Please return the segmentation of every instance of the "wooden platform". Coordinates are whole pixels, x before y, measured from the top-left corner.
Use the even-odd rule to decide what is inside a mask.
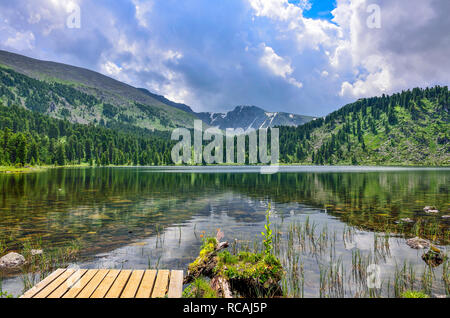
[[[77,270],[73,269],[58,269],[42,281],[26,292],[19,298],[166,298],[181,298],[182,294],[183,278],[183,271],[171,270],[135,270],[81,269]]]

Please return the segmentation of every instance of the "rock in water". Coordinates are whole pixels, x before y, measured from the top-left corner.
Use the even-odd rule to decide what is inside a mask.
[[[436,207],[432,206],[425,206],[424,208],[424,212],[427,213],[439,213],[439,211]]]
[[[10,253],[0,258],[0,269],[9,269],[16,268],[26,263],[25,258],[21,255],[17,253],[13,252]]]
[[[407,240],[406,243],[409,247],[416,249],[422,249],[430,246],[430,242],[424,239],[418,238],[420,237],[416,237]]]
[[[403,223],[414,223],[414,221],[412,219],[408,218],[403,218],[399,220],[394,222],[394,223],[398,224]]]
[[[439,252],[439,253],[431,249],[428,252],[422,255],[422,259],[430,266],[432,267],[436,267],[440,265],[444,262],[444,256],[443,254]]]
[[[32,249],[30,252],[31,255],[34,256],[43,254],[43,250],[37,249]]]

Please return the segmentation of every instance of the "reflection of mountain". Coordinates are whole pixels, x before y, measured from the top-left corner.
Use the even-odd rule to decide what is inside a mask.
[[[189,173],[163,173],[131,168],[53,169],[43,173],[22,175],[0,175],[0,188],[2,195],[0,202],[0,239],[8,239],[10,244],[18,244],[23,237],[41,235],[45,243],[50,243],[54,246],[62,245],[79,236],[88,243],[87,254],[114,246],[127,244],[137,238],[161,233],[164,228],[184,223],[196,216],[205,216],[222,213],[240,223],[263,221],[265,209],[264,202],[271,200],[276,208],[281,204],[296,203],[327,209],[329,213],[348,223],[378,229],[386,224],[393,225],[393,221],[405,217],[413,218],[422,213],[423,205],[435,205],[443,213],[448,214],[449,193],[448,189],[450,174],[447,170],[435,171],[401,171],[358,173],[281,173],[273,175],[220,173],[193,174]],[[427,219],[439,220],[440,216],[427,216]],[[441,223],[442,232],[449,227]]]

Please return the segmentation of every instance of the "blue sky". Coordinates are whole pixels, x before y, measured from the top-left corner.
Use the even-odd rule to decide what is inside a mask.
[[[227,111],[238,105],[257,105],[269,111],[282,111],[308,115],[322,116],[358,98],[391,93],[418,86],[447,85],[450,68],[450,20],[446,15],[450,8],[450,0],[338,0],[334,1],[304,0],[115,0],[18,0],[14,1],[0,0],[0,48],[40,59],[56,61],[92,69],[137,87],[144,87],[175,101],[188,104],[196,111]],[[68,17],[80,8],[81,28],[68,28]],[[373,9],[373,4],[379,9],[379,15]]]
[[[310,7],[302,13],[306,18],[320,19],[324,19],[330,21],[332,20],[333,16],[331,12],[336,8],[336,0],[316,0],[314,1],[310,1]],[[300,0],[292,0],[288,2],[290,3],[298,5],[302,3]]]

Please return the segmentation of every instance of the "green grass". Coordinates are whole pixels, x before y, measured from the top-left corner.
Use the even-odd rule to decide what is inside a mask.
[[[46,170],[54,168],[62,168],[60,167],[68,168],[85,167],[89,167],[89,163],[81,163],[79,164],[69,164],[62,166],[51,165],[33,166],[27,166],[23,167],[17,166],[0,166],[0,174],[4,173],[7,174],[16,174],[29,173],[46,171]]]
[[[262,284],[265,284],[268,280],[272,279],[276,281],[282,278],[283,273],[283,269],[279,260],[271,254],[266,256],[262,253],[254,253],[243,251],[234,256],[227,251],[224,251],[218,254],[219,260],[215,270],[218,275],[224,276],[230,279],[254,279],[258,281]]]
[[[428,298],[430,297],[426,294],[422,292],[414,291],[405,291],[405,292],[401,294],[401,298]]]
[[[0,166],[0,174],[3,173],[9,173],[14,174],[27,173],[43,171],[47,169],[49,167],[47,166],[34,166],[24,167],[6,166]]]
[[[204,278],[201,277],[194,280],[188,287],[184,289],[182,296],[184,298],[218,298],[218,295],[216,291],[212,289],[209,283],[209,281]]]

